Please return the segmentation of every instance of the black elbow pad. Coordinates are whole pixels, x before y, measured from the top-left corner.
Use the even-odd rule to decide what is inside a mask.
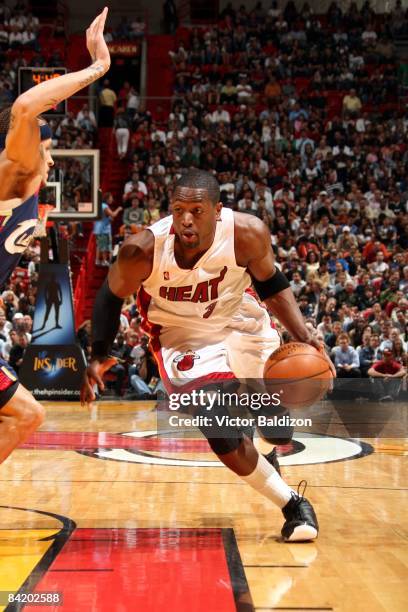
[[[260,281],[252,277],[252,282],[255,289],[260,299],[264,300],[290,287],[290,285],[286,277],[280,270],[276,269],[275,275],[264,281]]]

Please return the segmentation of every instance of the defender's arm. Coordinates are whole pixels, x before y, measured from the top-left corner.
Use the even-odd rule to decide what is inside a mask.
[[[110,55],[103,36],[103,32],[108,10],[106,7],[95,19],[87,30],[87,47],[91,55],[93,62],[91,66],[83,70],[58,77],[42,83],[21,94],[14,103],[11,110],[10,126],[6,141],[6,151],[8,159],[21,165],[22,169],[28,172],[34,171],[38,164],[40,138],[37,117],[88,85],[97,80],[107,72],[110,66]]]

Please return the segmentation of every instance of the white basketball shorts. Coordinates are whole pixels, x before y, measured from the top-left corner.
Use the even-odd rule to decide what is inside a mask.
[[[162,382],[169,393],[176,389],[187,391],[206,381],[226,380],[230,378],[245,379],[262,379],[264,365],[269,355],[280,346],[280,337],[277,331],[273,328],[268,314],[251,295],[245,293],[240,310],[226,328],[213,336],[205,335],[188,329],[188,319],[185,328],[174,327],[162,328],[158,334],[152,337],[151,345],[157,361]]]

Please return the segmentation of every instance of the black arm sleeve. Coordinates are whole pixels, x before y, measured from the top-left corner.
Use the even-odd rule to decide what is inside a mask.
[[[98,358],[105,357],[109,355],[111,349],[119,328],[121,311],[124,300],[113,294],[109,287],[107,278],[97,294],[93,310],[92,323],[92,358]]]
[[[286,277],[280,270],[276,269],[275,275],[264,281],[260,281],[252,277],[252,283],[261,301],[266,299],[285,289],[291,287]]]

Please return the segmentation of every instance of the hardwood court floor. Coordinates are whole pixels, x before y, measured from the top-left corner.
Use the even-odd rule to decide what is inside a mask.
[[[407,594],[408,543],[406,441],[399,439],[369,439],[363,444],[334,437],[318,438],[311,436],[282,451],[283,476],[294,488],[301,479],[308,480],[307,496],[313,501],[320,523],[320,538],[313,544],[284,544],[279,539],[282,517],[278,510],[222,467],[216,465],[204,439],[175,440],[155,435],[156,421],[153,403],[104,402],[89,410],[74,404],[47,404],[47,421],[25,447],[16,451],[0,468],[0,592],[63,592],[64,604],[32,609],[77,612],[133,611],[142,612],[211,612],[289,610],[393,611],[406,610]],[[6,607],[5,594],[1,593],[0,609],[8,612],[20,609],[15,603]]]

